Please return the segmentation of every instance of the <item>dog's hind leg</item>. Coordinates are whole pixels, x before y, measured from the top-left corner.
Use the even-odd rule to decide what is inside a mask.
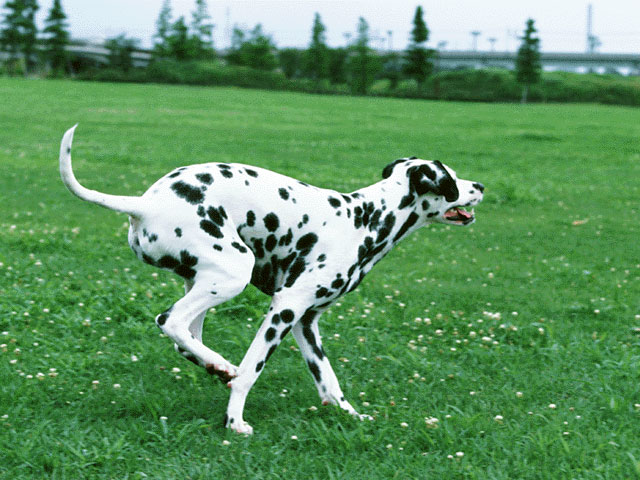
[[[307,312],[293,328],[292,333],[311,372],[323,404],[335,404],[353,416],[363,420],[372,420],[371,416],[359,414],[345,398],[335,374],[321,344],[321,337],[319,333],[318,320],[320,312],[309,308]]]
[[[191,286],[187,285],[188,292],[169,309],[156,317],[156,323],[167,336],[173,340],[176,350],[187,359],[206,369],[210,374],[214,374],[220,377],[222,381],[227,382],[236,375],[237,368],[222,356],[204,345],[201,338],[202,330],[202,323],[208,309],[224,302],[234,297],[243,291],[250,279],[251,269],[244,275],[228,275],[223,271],[217,271],[213,274],[207,275],[198,275],[195,282]]]
[[[197,340],[202,341],[203,323],[207,312],[206,308],[202,313],[197,316],[191,323],[188,328],[191,333]],[[192,354],[181,347],[176,343],[174,343],[174,347],[177,352],[188,360],[197,365],[199,365],[197,358]],[[191,290],[194,284],[193,280],[185,280],[185,296]]]

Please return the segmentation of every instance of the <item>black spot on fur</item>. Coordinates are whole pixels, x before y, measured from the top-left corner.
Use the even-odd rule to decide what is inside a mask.
[[[241,253],[247,253],[247,248],[237,242],[232,242],[232,244],[231,245]]]
[[[207,214],[212,221],[219,226],[223,226],[224,224],[224,219],[222,214],[224,211],[223,207],[221,205],[220,210],[213,207],[209,207],[207,210]]]
[[[320,287],[316,292],[316,298],[321,298],[330,295],[329,290],[325,287]]]
[[[180,175],[181,172],[180,171],[176,171],[168,175],[168,178],[174,178]]]
[[[213,178],[211,174],[207,173],[201,173],[195,175],[196,179],[197,179],[201,182],[207,185],[209,185],[213,182]]]
[[[276,214],[272,212],[266,215],[263,220],[265,225],[265,226],[269,232],[273,232],[278,229],[279,225],[279,220]]]
[[[175,228],[175,230],[174,231],[177,237],[181,237],[182,235],[182,230],[179,228]]]
[[[289,270],[289,274],[285,283],[285,287],[289,287],[293,286],[296,281],[301,274],[305,271],[306,267],[304,259],[302,257],[298,257],[295,261],[291,266]]]
[[[250,210],[251,211],[248,211],[246,216],[247,220],[247,224],[249,227],[253,227],[255,225],[256,217],[254,212]]]
[[[294,321],[294,314],[292,310],[288,309],[286,309],[281,312],[280,311],[280,316],[283,322],[288,324]]]
[[[288,200],[289,198],[289,193],[285,188],[281,188],[278,190],[280,197],[284,200]]]
[[[233,173],[229,170],[225,169],[222,169],[221,172],[222,176],[226,178],[231,178],[233,177]]]
[[[218,251],[222,251],[223,250],[222,246],[218,245],[219,244],[215,244],[214,243],[213,248]]]
[[[201,203],[204,199],[204,195],[200,189],[186,183],[182,181],[178,181],[172,184],[171,188],[175,193],[179,197],[184,199],[188,202],[195,205]]]
[[[265,249],[270,252],[274,249],[277,244],[277,239],[275,235],[274,234],[270,234],[267,238],[265,244]]]
[[[255,178],[258,177],[258,173],[252,169],[246,168],[245,170],[248,175]]]
[[[331,286],[332,288],[337,289],[341,288],[344,284],[344,280],[340,278],[336,278],[332,283]]]
[[[396,165],[407,161],[407,159],[398,159],[386,166],[383,170],[382,174],[382,178],[385,179],[391,176],[393,170]]]
[[[307,363],[310,370],[316,382],[320,383],[321,381],[321,376],[320,371],[318,366],[314,361],[308,360]]]
[[[341,201],[333,197],[329,197],[328,200],[328,201],[332,207],[337,208],[341,206]]]
[[[313,233],[307,233],[301,237],[296,243],[296,249],[299,250],[301,255],[306,256],[311,250],[318,240],[318,236]]]
[[[256,366],[256,373],[260,372],[263,368],[265,363],[264,361],[260,361]]]
[[[266,331],[265,335],[265,339],[267,342],[271,342],[274,338],[276,333],[277,332],[275,328],[271,327]]]
[[[213,237],[218,238],[223,238],[224,236],[221,231],[219,227],[212,222],[208,220],[202,220],[200,223],[200,228],[207,233]]]
[[[398,204],[398,209],[403,209],[411,205],[415,198],[413,194],[409,193],[403,197],[399,205]]]
[[[274,314],[271,320],[271,322],[273,325],[277,325],[279,324],[281,320],[281,317],[278,313]]]
[[[400,239],[409,229],[411,227],[415,224],[419,217],[415,212],[411,212],[408,218],[402,226],[395,236],[393,240],[394,243]]]

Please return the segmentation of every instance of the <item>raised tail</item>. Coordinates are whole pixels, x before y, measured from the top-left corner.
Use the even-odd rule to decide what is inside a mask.
[[[77,126],[77,123],[64,134],[61,144],[59,161],[60,167],[60,172],[62,180],[71,193],[84,200],[114,211],[125,213],[138,218],[144,214],[142,198],[138,197],[110,195],[85,188],[78,182],[72,170],[71,157],[71,148],[74,132]]]

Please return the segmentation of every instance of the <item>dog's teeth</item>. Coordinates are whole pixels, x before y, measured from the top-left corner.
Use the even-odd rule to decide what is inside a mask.
[[[471,213],[472,216],[475,216],[475,208],[472,208],[470,213]]]

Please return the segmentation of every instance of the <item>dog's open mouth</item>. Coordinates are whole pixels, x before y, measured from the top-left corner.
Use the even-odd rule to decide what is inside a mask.
[[[475,221],[475,213],[473,208],[470,212],[460,207],[453,207],[445,212],[444,216],[443,216],[446,221],[454,224],[463,225],[467,225]]]

